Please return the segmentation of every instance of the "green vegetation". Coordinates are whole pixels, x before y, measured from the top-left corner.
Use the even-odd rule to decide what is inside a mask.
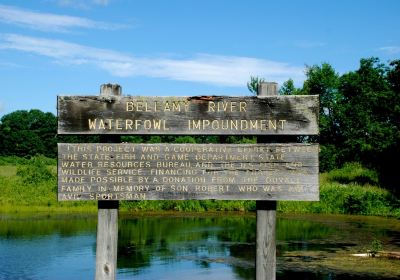
[[[341,74],[337,73],[331,65],[326,63],[306,67],[306,79],[301,87],[297,89],[292,79],[283,83],[279,91],[280,95],[318,95],[320,100],[319,121],[320,136],[298,137],[298,141],[320,142],[320,172],[326,172],[342,167],[348,162],[359,162],[364,166],[375,170],[379,179],[379,184],[395,193],[400,192],[397,185],[400,180],[400,174],[397,170],[397,160],[400,156],[400,127],[399,123],[400,107],[400,60],[395,60],[382,64],[378,58],[360,59],[360,64],[357,70]],[[0,120],[0,155],[5,156],[31,157],[40,154],[50,157],[55,158],[57,153],[57,142],[81,143],[86,142],[98,142],[98,136],[57,136],[57,118],[52,114],[34,110],[27,111],[21,110],[3,116]],[[182,137],[168,136],[124,136],[121,141],[140,143],[218,143],[222,142],[233,143],[246,143],[253,142],[254,138],[250,137],[186,136]],[[251,77],[247,85],[251,93],[256,93],[259,84],[266,80],[258,77]],[[24,161],[16,158],[8,160]]]
[[[337,169],[333,170],[326,174],[326,180],[332,182],[337,182],[345,184],[349,184],[350,183],[355,182],[362,185],[366,184],[375,185],[379,185],[378,173],[374,170],[369,169],[365,168],[359,163],[346,163],[341,169]]]
[[[399,123],[400,109],[400,60],[394,60],[385,64],[380,62],[378,58],[360,59],[359,69],[340,75],[327,63],[306,67],[306,80],[301,88],[296,88],[292,79],[283,83],[279,92],[283,95],[319,95],[320,102],[319,119],[320,136],[296,137],[299,142],[320,142],[320,168],[321,174],[320,202],[280,202],[277,209],[282,212],[299,213],[327,213],[393,216],[400,217],[399,202],[398,198],[400,193],[398,186],[400,179],[397,160],[400,156],[400,127]],[[0,211],[17,211],[39,209],[63,211],[72,211],[77,209],[91,211],[97,208],[94,202],[74,202],[57,203],[56,198],[56,180],[55,159],[57,152],[57,142],[81,143],[86,142],[98,142],[98,136],[56,136],[57,118],[52,114],[34,110],[29,111],[17,111],[3,116],[0,121]],[[122,209],[130,211],[144,210],[149,211],[163,210],[186,211],[252,211],[256,208],[254,201],[135,201],[121,203]],[[122,142],[147,143],[256,143],[256,137],[218,136],[122,136]],[[256,93],[258,86],[265,79],[252,76],[247,86],[251,92]],[[38,157],[38,153],[47,157]]]
[[[358,163],[348,163],[343,168],[334,170],[320,175],[320,202],[295,202],[283,201],[278,204],[278,210],[286,213],[313,213],[336,214],[350,214],[400,217],[400,201],[395,196],[385,189],[381,188],[377,185],[377,172],[363,167]]]
[[[57,181],[55,160],[41,156],[37,156],[30,159],[11,157],[0,157],[0,212],[38,212],[47,211],[68,212],[95,211],[97,208],[95,202],[75,202],[66,204],[57,202]],[[10,162],[16,163],[12,165],[3,165]]]
[[[251,76],[250,79],[251,80],[247,83],[247,87],[249,91],[255,95],[257,95],[259,83],[260,84],[267,81],[266,80],[262,78],[256,77]]]
[[[193,200],[173,201],[167,200],[169,201],[122,201],[121,204],[122,208],[131,211],[180,211],[193,212],[216,211],[251,211],[255,210],[255,201],[230,201],[208,200]]]
[[[279,93],[283,95],[318,95],[320,100],[319,121],[320,136],[316,137],[301,137],[297,140],[316,142],[320,143],[320,172],[326,172],[343,167],[346,162],[359,162],[364,166],[376,170],[380,185],[394,192],[400,192],[398,185],[400,174],[397,170],[397,159],[400,155],[399,143],[400,137],[400,127],[399,123],[400,107],[400,60],[393,60],[387,64],[381,63],[378,58],[361,59],[359,69],[340,75],[330,64],[326,63],[306,67],[306,80],[301,88],[295,88],[294,81],[290,79],[282,84]],[[254,92],[262,78],[252,77],[248,85],[250,91]]]
[[[383,250],[383,246],[382,241],[379,240],[375,238],[371,243],[367,249],[366,251],[373,257],[375,257],[377,253]]]
[[[380,184],[395,192],[399,190],[397,185],[400,180],[400,173],[396,171],[397,165],[396,160],[400,154],[399,144],[400,136],[399,116],[400,112],[400,60],[395,60],[386,65],[380,62],[378,58],[371,58],[367,59],[361,59],[359,69],[340,75],[336,73],[332,66],[326,63],[307,67],[306,72],[307,79],[301,89],[294,90],[293,94],[317,94],[320,98],[320,135],[318,141],[321,145],[320,162],[321,171],[325,172],[341,167],[347,162],[360,162],[364,166],[374,169],[378,172]]]
[[[282,201],[278,203],[278,211],[285,213],[313,213],[336,214],[351,214],[385,216],[392,216],[400,218],[400,201],[393,196],[390,192],[377,186],[377,172],[363,167],[358,163],[346,164],[343,168],[320,174],[320,202],[312,202]],[[95,212],[97,208],[96,202],[91,201],[79,202],[57,202],[56,173],[55,160],[41,156],[18,160],[14,157],[0,157],[0,163],[8,165],[0,165],[0,212]],[[255,201],[216,201],[208,200],[194,201],[120,201],[121,210],[130,212],[143,211],[180,211],[193,212],[216,211],[255,211]]]
[[[374,186],[362,186],[354,183],[344,184],[335,182],[329,183],[321,184],[320,193],[320,202],[311,202],[283,201],[278,203],[278,211],[286,213],[312,213],[335,214],[350,214],[365,215],[388,216],[394,216],[400,218],[400,214],[399,201],[391,194],[387,190]]]

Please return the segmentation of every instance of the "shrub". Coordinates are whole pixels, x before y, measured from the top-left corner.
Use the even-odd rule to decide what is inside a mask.
[[[13,156],[1,156],[0,159],[0,166],[9,165],[26,164],[29,162],[29,159],[23,157]]]
[[[55,176],[51,172],[48,167],[49,159],[43,156],[35,156],[30,159],[26,164],[17,166],[17,176],[19,176],[25,184],[38,184],[47,181],[55,180]]]
[[[370,255],[370,256],[375,257],[378,252],[383,250],[383,248],[382,241],[379,240],[375,238],[371,243],[367,250]]]
[[[195,144],[196,142],[196,140],[191,136],[178,136],[178,138],[177,136],[173,142],[174,143],[180,143],[178,144],[184,143],[188,143]]]
[[[316,202],[296,201],[280,201],[278,204],[278,211],[288,213],[311,213],[334,214],[349,214],[366,215],[387,216],[400,217],[400,209],[399,207],[400,201],[393,196],[389,191],[373,186],[362,186],[355,184],[344,185],[337,183],[326,183],[321,185],[320,192],[320,201]]]
[[[354,162],[352,163],[346,163],[342,168],[333,170],[327,173],[326,180],[333,182],[338,182],[343,184],[356,183],[363,185],[365,184],[376,185],[379,183],[378,174],[375,170],[368,169],[364,167],[359,163]]]
[[[320,151],[319,155],[320,163],[319,169],[320,167],[320,172],[324,172],[335,169],[338,165],[340,156],[340,153],[335,145],[331,144],[323,144],[325,145],[320,145]]]

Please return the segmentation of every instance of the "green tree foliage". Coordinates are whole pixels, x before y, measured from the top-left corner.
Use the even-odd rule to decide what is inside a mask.
[[[390,119],[390,124],[393,128],[392,134],[394,135],[395,141],[384,152],[382,156],[383,159],[389,159],[391,160],[384,161],[381,167],[382,178],[385,183],[392,185],[392,187],[398,187],[398,192],[400,193],[398,185],[400,181],[400,177],[398,169],[398,164],[397,160],[400,155],[400,146],[399,142],[400,138],[400,97],[400,60],[395,60],[390,63],[390,67],[387,76],[390,88],[393,93],[392,97],[393,99],[390,104],[390,111],[386,113]]]
[[[290,80],[285,81],[282,85],[279,90],[279,94],[282,95],[296,95],[301,94],[301,89],[296,88],[292,79],[288,79]]]
[[[196,139],[191,136],[179,136],[172,142],[175,143],[183,144],[185,143],[196,144]]]
[[[399,128],[400,98],[399,84],[400,80],[400,66],[399,61],[394,61],[388,66],[381,63],[378,58],[361,59],[360,68],[356,71],[347,73],[342,76],[340,82],[340,90],[342,97],[338,105],[340,109],[340,127],[344,139],[343,150],[345,154],[346,160],[360,161],[366,165],[379,170],[381,175],[382,180],[389,184],[399,179],[399,172],[395,170],[394,166],[398,166],[397,160],[400,154],[399,149],[400,132]]]
[[[293,80],[289,80],[282,85],[279,93],[287,95],[296,94],[319,95],[320,100],[319,121],[320,134],[318,139],[314,137],[305,137],[306,140],[319,142],[321,147],[320,158],[320,171],[327,171],[340,167],[347,162],[359,162],[364,166],[378,171],[381,183],[397,187],[400,177],[397,160],[400,156],[400,60],[395,60],[387,64],[382,63],[376,58],[361,59],[359,69],[340,75],[327,63],[306,67],[306,79],[301,89],[295,88]],[[0,155],[29,157],[40,154],[50,157],[55,157],[57,152],[57,141],[68,142],[98,142],[98,136],[56,136],[57,122],[55,115],[37,110],[16,111],[0,118]],[[251,137],[187,136],[154,136],[123,136],[123,142],[166,143],[254,143],[256,139]],[[248,87],[250,91],[256,94],[258,86],[264,79],[257,77],[251,77]]]
[[[339,76],[329,64],[324,63],[320,66],[315,65],[306,68],[306,74],[307,78],[303,85],[302,94],[313,95],[319,95],[320,104],[319,115],[320,143],[331,143],[334,137],[338,135],[337,122],[337,103],[340,98],[340,93],[338,92]]]
[[[257,95],[258,91],[258,87],[261,83],[265,82],[265,80],[264,78],[256,77],[251,76],[250,79],[251,80],[247,83],[247,87],[251,93],[252,92],[255,95]]]
[[[342,166],[347,162],[358,162],[379,172],[380,183],[387,186],[397,187],[400,177],[397,160],[400,156],[400,60],[394,60],[387,65],[380,62],[378,58],[360,59],[360,65],[358,70],[339,75],[332,66],[326,63],[306,67],[306,79],[301,89],[296,89],[292,80],[289,80],[283,84],[280,90],[281,95],[303,94],[310,95],[319,95],[320,102],[319,117],[319,127],[320,133],[319,137],[308,137],[302,138],[308,141],[318,141],[320,145],[320,171],[328,171]],[[248,84],[254,84],[258,80],[253,80]]]
[[[23,110],[19,110],[2,117],[0,121],[0,155],[33,156],[37,154],[41,154],[49,157],[53,157],[56,155],[57,143],[56,133],[57,127],[57,121],[55,116],[50,113],[45,113],[39,110],[33,110],[27,111]]]
[[[342,141],[341,137],[340,128],[338,125],[338,116],[339,114],[337,105],[339,100],[341,99],[341,95],[338,90],[339,82],[339,74],[335,72],[332,66],[327,63],[323,63],[321,66],[317,65],[306,67],[306,75],[307,79],[304,83],[303,88],[299,93],[309,95],[319,95],[320,102],[319,115],[319,127],[320,133],[318,141],[321,145],[320,160],[320,167],[321,171],[331,170],[340,164],[341,155],[338,153],[340,145]],[[316,140],[313,136],[311,139]]]

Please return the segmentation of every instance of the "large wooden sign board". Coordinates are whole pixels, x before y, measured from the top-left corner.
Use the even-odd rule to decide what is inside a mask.
[[[209,199],[232,200],[318,200],[319,195],[318,180],[318,144],[312,144],[159,144],[58,144],[58,200],[160,200]]]
[[[127,144],[58,144],[58,200],[157,200],[210,199],[233,200],[318,200],[318,145],[299,144],[219,145]],[[58,96],[58,134],[131,134],[234,135],[310,135],[318,133],[318,96],[268,96],[263,98],[251,97],[227,97],[215,96],[183,97],[77,96]]]
[[[287,144],[252,144],[248,145],[206,144],[133,144],[80,143],[76,144],[58,144],[58,197],[59,201],[94,200],[99,201],[97,244],[96,253],[96,280],[115,280],[117,266],[118,200],[207,199],[244,200],[257,200],[256,279],[274,280],[276,267],[275,225],[276,217],[276,200],[319,200],[318,167],[318,145],[297,143]],[[319,96],[276,96],[277,83],[261,83],[257,97],[198,96],[194,97],[143,97],[121,96],[119,85],[102,84],[100,96],[58,96],[58,134],[80,134],[113,135],[117,134],[164,135],[318,135]]]
[[[270,96],[262,98],[252,97],[205,96],[187,97],[143,97],[121,96],[58,96],[58,134],[143,134],[176,135],[318,135],[318,96],[308,95],[310,96]]]

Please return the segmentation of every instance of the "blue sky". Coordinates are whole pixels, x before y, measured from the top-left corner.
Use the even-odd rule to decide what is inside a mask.
[[[118,0],[60,0],[8,1],[0,0],[0,71],[1,79],[0,102],[0,116],[16,110],[38,109],[56,113],[56,95],[98,95],[101,83],[119,83],[125,95],[180,96],[203,95],[249,95],[246,84],[251,76],[258,76],[281,84],[291,77],[298,86],[303,85],[305,66],[329,62],[340,74],[358,68],[360,58],[376,56],[384,62],[400,58],[400,1],[394,0],[314,0],[253,1],[215,0],[157,0],[138,1]]]

